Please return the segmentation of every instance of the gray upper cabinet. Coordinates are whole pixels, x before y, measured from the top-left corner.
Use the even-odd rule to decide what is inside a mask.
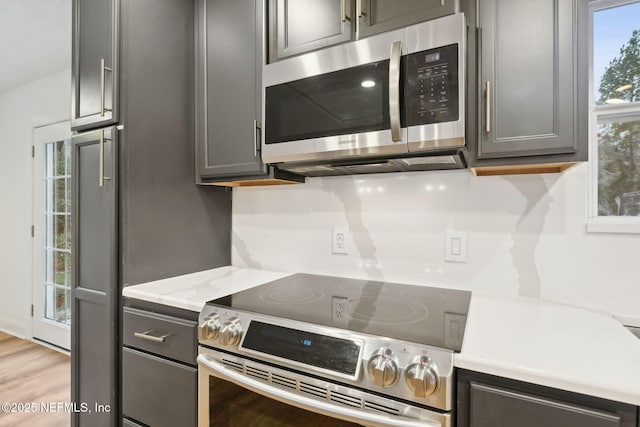
[[[269,0],[270,32],[270,57],[272,61],[352,40],[354,29],[354,8],[355,0]]]
[[[118,90],[118,52],[119,0],[74,0],[72,6],[72,24],[73,28],[72,51],[72,112],[71,119],[72,130],[78,130],[101,127],[117,122]]]
[[[356,12],[359,21],[358,26],[358,37],[360,38],[406,26],[454,13],[458,11],[457,0],[402,0],[398,1],[380,0],[358,0],[360,3]]]
[[[196,64],[196,136],[198,173],[201,178],[229,178],[267,173],[267,168],[261,161],[260,152],[261,83],[262,51],[262,1],[252,1],[232,2],[220,0],[198,0],[196,18],[197,43]]]
[[[197,174],[196,183],[226,186],[259,185],[304,182],[304,178],[290,173],[279,171],[263,163],[261,157],[262,73],[265,51],[263,35],[264,9],[262,0],[235,2],[220,0],[196,0],[196,43],[196,82],[195,137]]]
[[[454,13],[459,10],[459,0],[399,0],[395,1],[385,0],[269,0],[269,61],[273,62],[288,57],[391,30]]]
[[[581,34],[586,23],[584,2],[579,0],[479,0],[478,5],[478,109],[478,129],[477,160],[530,156],[557,155],[546,159],[553,161],[573,161],[586,160],[586,138],[587,130],[586,107],[587,100],[585,40]],[[532,159],[506,161],[501,163],[527,163]],[[534,162],[545,161],[544,156]]]

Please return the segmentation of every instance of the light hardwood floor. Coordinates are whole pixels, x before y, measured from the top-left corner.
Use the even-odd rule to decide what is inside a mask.
[[[8,413],[0,407],[0,427],[32,426],[37,427],[66,427],[70,425],[70,413],[64,411],[64,403],[70,403],[70,357],[32,342],[16,338],[7,334],[0,332],[0,404],[13,404],[13,409],[23,409],[16,407],[20,404],[27,404],[37,411],[29,413]],[[51,407],[56,408],[60,407],[60,412],[52,412]]]

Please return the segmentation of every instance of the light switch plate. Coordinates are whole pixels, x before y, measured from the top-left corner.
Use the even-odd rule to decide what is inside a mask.
[[[467,233],[463,231],[446,230],[445,247],[445,261],[465,263],[467,262]]]

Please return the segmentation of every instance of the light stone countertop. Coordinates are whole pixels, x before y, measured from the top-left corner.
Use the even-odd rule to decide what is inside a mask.
[[[457,367],[636,405],[640,405],[640,341],[611,316],[579,308],[524,298],[509,298],[481,295],[473,293],[464,336],[462,351],[454,355],[454,362]],[[207,301],[290,275],[286,273],[229,266],[123,288],[124,296],[199,312]]]
[[[285,273],[254,269],[228,266],[218,268],[131,286],[124,287],[122,292],[123,296],[199,312],[207,301],[217,298],[291,275],[291,273]]]
[[[473,294],[461,353],[454,355],[454,363],[457,367],[486,373],[640,406],[640,340],[609,315],[569,306],[525,298],[503,298]]]

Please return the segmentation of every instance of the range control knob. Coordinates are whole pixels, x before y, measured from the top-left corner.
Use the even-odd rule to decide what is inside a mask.
[[[223,323],[220,330],[219,342],[225,346],[233,346],[239,344],[242,333],[242,330],[240,321],[237,317],[233,317]]]
[[[199,338],[203,340],[215,340],[218,336],[220,329],[220,323],[218,314],[214,313],[205,317],[200,324],[198,330],[199,334]]]
[[[435,366],[431,361],[429,357],[422,355],[424,356],[416,356],[405,371],[405,380],[408,386],[413,392],[415,397],[420,398],[425,398],[434,394],[437,390],[439,385],[438,374]]]
[[[387,387],[396,383],[398,379],[398,366],[392,351],[390,348],[384,347],[377,350],[370,356],[368,364],[368,371],[376,386],[381,387]]]

